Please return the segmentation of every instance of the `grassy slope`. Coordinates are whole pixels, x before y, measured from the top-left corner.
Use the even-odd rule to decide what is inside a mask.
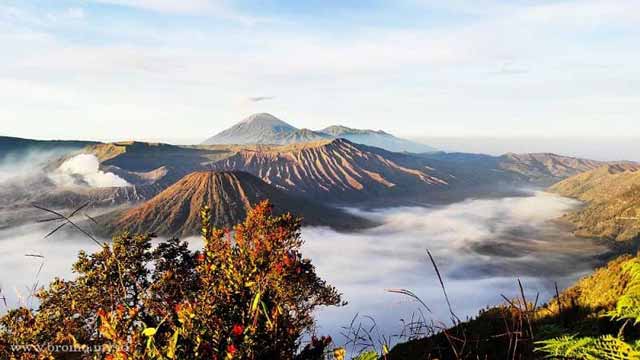
[[[621,164],[617,165],[608,165],[573,177],[558,183],[549,189],[564,196],[572,197],[587,202],[586,207],[566,215],[565,219],[576,225],[576,235],[587,237],[596,237],[620,241],[628,241],[640,238],[640,166],[629,164]]]
[[[560,293],[560,303],[555,298],[549,303],[528,311],[522,311],[522,301],[512,300],[515,306],[508,304],[483,310],[476,318],[449,329],[445,332],[452,338],[465,339],[465,346],[461,347],[461,342],[452,341],[466,358],[494,359],[513,358],[524,359],[535,359],[542,358],[541,354],[534,352],[534,341],[544,340],[566,334],[576,334],[582,336],[595,336],[603,334],[615,334],[620,325],[602,317],[607,311],[612,310],[627,284],[628,278],[621,270],[623,265],[633,257],[627,255],[618,258],[579,281],[574,285]],[[400,344],[392,349],[389,359],[428,359],[432,358],[447,359],[455,358],[450,342],[442,331],[437,335]],[[515,356],[513,354],[513,344],[510,340],[508,328],[511,330],[511,341],[515,330],[523,330]],[[625,334],[630,339],[637,338],[638,330],[632,326],[627,326]],[[529,329],[533,332],[533,341],[529,335]],[[527,318],[531,319],[529,328]],[[526,301],[533,302],[533,298]]]

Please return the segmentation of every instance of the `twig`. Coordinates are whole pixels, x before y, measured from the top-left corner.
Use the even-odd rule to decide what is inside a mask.
[[[432,313],[431,309],[415,294],[409,290],[405,289],[386,289],[384,290],[391,293],[395,293],[405,295],[410,297],[417,301],[424,306],[426,310]]]
[[[443,280],[438,267],[432,255],[428,249],[427,248],[427,253],[432,264],[434,268],[440,283],[448,308],[450,313],[457,323],[461,323],[461,321],[458,317],[454,312],[447,293],[446,290]]]
[[[58,217],[57,219],[51,218],[44,219],[39,222],[44,222],[57,220],[64,221],[64,222],[49,233],[44,237],[46,238],[50,236],[67,224],[68,224],[75,228],[81,232],[88,237],[97,244],[102,247],[105,245],[99,241],[89,233],[80,227],[70,219],[80,211],[88,206],[89,202],[82,205],[74,210],[68,217],[56,211],[34,204],[32,206],[43,211],[56,215]]]

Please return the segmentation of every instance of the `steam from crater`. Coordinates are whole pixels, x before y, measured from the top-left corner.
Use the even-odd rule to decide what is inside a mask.
[[[100,162],[95,155],[87,154],[81,154],[73,157],[62,163],[58,169],[49,175],[50,179],[60,186],[73,186],[81,185],[98,188],[109,187],[118,187],[131,186],[128,182],[115,174],[103,171],[99,169]]]

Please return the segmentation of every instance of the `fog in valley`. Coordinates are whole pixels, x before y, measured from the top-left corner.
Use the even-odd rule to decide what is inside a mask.
[[[579,204],[573,200],[541,192],[532,192],[531,196],[488,200],[472,200],[433,209],[416,207],[385,209],[373,212],[356,211],[360,214],[382,222],[382,226],[357,234],[341,234],[328,229],[307,228],[302,232],[306,241],[303,253],[312,259],[322,277],[342,291],[349,305],[339,309],[324,309],[319,315],[320,334],[329,333],[340,338],[339,328],[350,324],[352,318],[357,314],[365,326],[372,323],[365,315],[372,316],[385,335],[399,333],[402,327],[401,319],[408,321],[413,313],[422,310],[428,321],[451,323],[448,309],[437,276],[425,250],[430,250],[440,270],[455,313],[462,319],[477,314],[480,309],[503,302],[502,294],[510,298],[519,297],[518,278],[522,281],[527,297],[533,302],[539,291],[541,301],[549,299],[554,292],[554,281],[562,289],[595,266],[594,255],[605,253],[606,249],[586,239],[575,238],[559,225],[551,221]],[[398,288],[410,290],[420,297],[434,313],[429,312],[408,297],[385,291]]]
[[[427,248],[431,251],[441,271],[455,312],[461,318],[477,314],[479,309],[502,302],[501,293],[510,298],[518,294],[517,277],[522,280],[527,294],[533,301],[538,291],[542,300],[550,298],[555,280],[562,288],[595,266],[593,254],[602,254],[605,249],[585,239],[576,239],[552,220],[578,205],[576,201],[541,192],[532,192],[530,196],[487,200],[471,200],[437,208],[407,207],[382,209],[373,211],[349,210],[379,222],[381,226],[358,233],[339,233],[327,228],[303,228],[303,255],[312,259],[322,277],[341,291],[350,305],[342,308],[325,308],[318,313],[319,334],[330,334],[341,343],[340,327],[347,326],[356,314],[366,323],[365,315],[372,316],[383,333],[390,335],[401,330],[401,318],[407,319],[421,308],[419,304],[404,296],[387,292],[386,289],[399,288],[411,290],[429,306],[433,313],[423,311],[428,319],[449,323],[448,311],[434,270],[426,254]],[[57,233],[44,240],[45,235],[52,229],[51,225],[33,224],[40,217],[34,217],[31,225],[0,230],[0,286],[10,308],[19,305],[35,306],[35,302],[27,297],[35,283],[43,286],[57,276],[67,278],[72,277],[71,266],[80,250],[95,251],[98,247],[84,235],[68,231]],[[203,246],[199,238],[190,238],[191,249]]]

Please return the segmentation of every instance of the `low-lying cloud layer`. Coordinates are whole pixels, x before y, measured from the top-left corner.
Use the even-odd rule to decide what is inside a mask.
[[[343,341],[340,331],[356,314],[372,316],[384,334],[395,334],[401,327],[400,319],[407,319],[420,308],[418,304],[403,296],[386,292],[390,288],[404,288],[415,292],[432,310],[434,314],[424,313],[433,320],[448,322],[448,312],[437,277],[426,255],[426,248],[431,251],[441,271],[455,312],[461,318],[477,314],[479,309],[502,302],[501,294],[510,297],[518,296],[517,277],[523,281],[527,297],[533,299],[539,291],[542,301],[550,297],[556,280],[561,288],[569,285],[578,277],[590,271],[595,264],[594,255],[603,253],[605,249],[588,240],[575,238],[551,221],[578,204],[574,201],[538,191],[530,196],[488,200],[471,200],[443,207],[430,208],[414,207],[392,208],[373,211],[351,210],[378,221],[383,225],[363,232],[347,234],[324,228],[303,228],[303,255],[311,258],[321,276],[343,293],[349,305],[342,308],[327,308],[318,312],[319,334],[331,334],[337,342]],[[55,276],[72,277],[70,269],[80,249],[95,250],[96,246],[88,239],[80,235],[69,238],[69,234],[57,234],[47,239],[42,238],[51,228],[32,225],[0,231],[0,285],[11,306],[20,303],[18,292],[24,298],[35,278],[43,259],[25,256],[30,253],[44,255],[44,265],[38,278],[39,284],[46,284]],[[202,241],[189,238],[193,249],[201,247]]]
[[[60,186],[85,185],[91,187],[101,188],[104,187],[122,187],[131,185],[127,181],[112,173],[106,172],[99,169],[100,163],[96,156],[91,154],[79,154],[63,162],[58,169],[49,175],[50,179]]]
[[[0,154],[0,185],[8,183],[14,183],[23,182],[24,179],[43,175],[43,169],[48,162],[52,161],[70,151],[70,150],[61,149],[59,150],[43,151],[29,150],[18,152],[14,152],[6,154]]]
[[[91,252],[98,251],[98,246],[85,236],[79,233],[71,232],[62,232],[46,239],[42,238],[51,230],[51,226],[41,225],[27,225],[0,231],[0,298],[5,297],[9,308],[20,306],[36,306],[36,300],[30,295],[33,291],[34,286],[45,286],[55,277],[70,279],[73,275],[70,267],[76,260],[79,251],[84,250]],[[0,302],[0,314],[7,310],[3,302]]]
[[[515,297],[518,293],[517,278],[522,279],[528,296],[534,299],[538,291],[543,299],[550,297],[555,281],[561,286],[566,286],[595,265],[593,256],[605,250],[588,240],[574,238],[567,231],[551,221],[578,204],[574,201],[538,191],[529,197],[508,198],[493,200],[473,200],[438,208],[407,207],[386,209],[372,212],[356,211],[360,215],[382,222],[382,226],[358,234],[341,234],[325,228],[307,228],[302,232],[306,242],[303,254],[312,258],[322,276],[344,293],[349,305],[341,309],[322,310],[319,317],[320,330],[339,337],[337,329],[348,324],[356,313],[373,316],[387,334],[399,329],[401,318],[407,318],[419,308],[418,304],[400,295],[388,293],[385,289],[402,288],[414,291],[433,311],[433,320],[446,321],[450,318],[437,277],[426,253],[427,248],[431,251],[441,271],[455,311],[461,318],[475,315],[482,307],[502,302],[501,294]]]

